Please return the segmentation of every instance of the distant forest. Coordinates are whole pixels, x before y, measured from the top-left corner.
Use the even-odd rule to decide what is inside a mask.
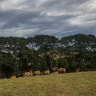
[[[27,72],[31,70],[34,71],[39,70],[42,72],[49,69],[52,72],[56,71],[56,69],[61,68],[66,68],[66,72],[75,72],[88,71],[92,71],[96,70],[96,37],[93,35],[77,34],[71,36],[63,37],[60,39],[57,38],[53,36],[47,35],[39,35],[32,37],[25,38],[13,37],[0,37],[0,78],[8,78],[14,75],[18,77],[22,75],[25,72]]]

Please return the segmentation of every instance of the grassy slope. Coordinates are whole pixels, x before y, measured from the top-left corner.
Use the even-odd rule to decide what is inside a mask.
[[[22,78],[14,79],[10,79],[0,80],[0,96],[96,96],[96,72],[83,72],[79,73],[72,73],[56,75],[39,76],[31,77]]]

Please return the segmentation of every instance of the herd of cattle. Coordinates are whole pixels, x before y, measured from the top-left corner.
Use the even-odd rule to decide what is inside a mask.
[[[51,71],[47,70],[42,73],[40,71],[36,71],[32,72],[33,71],[23,73],[23,77],[35,76],[40,75],[50,75],[48,74],[52,75],[60,73],[65,73],[66,71],[66,69],[64,68],[60,68],[55,72],[50,73],[50,72]],[[17,77],[15,76],[10,77],[13,78],[13,79]]]

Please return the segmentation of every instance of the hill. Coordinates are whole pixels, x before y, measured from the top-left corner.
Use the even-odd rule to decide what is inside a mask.
[[[75,72],[92,71],[96,71],[96,37],[95,35],[87,34],[89,35],[83,34],[75,34],[77,35],[68,36],[60,38],[56,38],[55,36],[47,35],[37,35],[33,37],[24,38],[16,37],[0,37],[0,79],[7,78],[11,78],[9,77],[16,75],[14,76],[18,77],[22,76],[24,72],[27,72],[32,71],[32,72],[36,71],[40,70],[39,71],[43,72],[47,70],[49,70],[52,72],[56,71],[57,69],[62,68],[66,68],[66,72]],[[55,68],[56,70],[54,70]]]
[[[96,96],[96,73],[95,71],[93,72],[86,72],[74,73],[70,73],[54,75],[38,76],[29,77],[25,77],[14,79],[8,79],[0,80],[0,96]]]

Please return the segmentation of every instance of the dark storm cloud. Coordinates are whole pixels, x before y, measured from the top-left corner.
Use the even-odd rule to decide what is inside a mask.
[[[28,0],[0,0],[0,35],[3,36],[25,36],[23,37],[33,36],[39,34],[43,34],[54,35],[58,37],[61,37],[66,35],[70,35],[78,33],[84,33],[89,34],[91,31],[91,33],[96,35],[95,29],[96,31],[96,29],[94,25],[96,24],[96,0],[30,0],[32,1]]]
[[[7,29],[14,27],[15,28],[20,27],[20,23],[22,25],[23,24],[27,25],[26,26],[32,23],[31,20],[35,18],[40,18],[39,14],[40,16],[40,13],[38,12],[22,12],[24,13],[20,12],[22,13],[18,12],[11,11],[11,12],[8,13],[8,12],[1,15],[0,16],[2,16],[1,20],[6,20],[6,22],[5,26],[4,24],[2,28],[5,29],[9,28]],[[3,15],[4,15],[4,16],[3,17]],[[5,15],[6,15],[6,16],[5,17]],[[8,19],[6,19],[6,18],[7,18]]]

